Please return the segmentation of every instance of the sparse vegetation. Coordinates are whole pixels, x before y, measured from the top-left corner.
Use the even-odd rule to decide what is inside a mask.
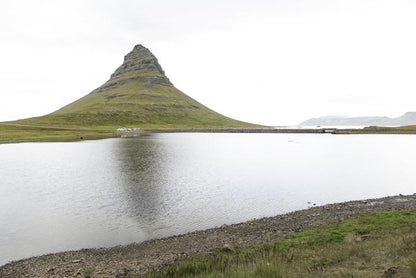
[[[44,140],[55,141],[70,141],[84,139],[89,139],[110,137],[115,136],[114,130],[104,129],[71,128],[31,126],[18,125],[8,124],[4,124],[0,123],[0,142],[19,142],[28,140],[33,141],[40,141]]]
[[[86,278],[91,278],[94,271],[94,269],[90,268],[86,268],[83,272],[83,277]]]
[[[175,264],[158,271],[147,274],[143,277],[305,277],[383,277],[394,277],[388,275],[398,275],[396,277],[416,277],[416,210],[404,210],[376,213],[371,215],[348,220],[340,224],[293,234],[289,238],[274,242],[254,245],[230,252],[218,251],[211,255],[198,256]]]

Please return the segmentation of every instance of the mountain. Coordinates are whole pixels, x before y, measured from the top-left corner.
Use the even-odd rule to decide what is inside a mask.
[[[383,117],[376,116],[372,117],[351,117],[331,116],[327,116],[316,118],[311,118],[299,124],[305,126],[326,126],[330,125],[339,126],[345,125],[356,126],[397,126],[416,125],[416,112],[408,112],[403,115],[399,117],[395,118]]]
[[[393,119],[394,126],[395,125],[405,126],[410,125],[416,125],[416,112],[408,112],[403,115],[399,117]]]
[[[17,123],[35,125],[114,127],[126,126],[137,127],[190,127],[249,127],[254,125],[228,118],[208,108],[175,88],[165,74],[156,57],[145,47],[141,45],[136,45],[133,50],[124,57],[124,61],[121,66],[117,68],[108,81],[84,97],[50,114],[45,116],[21,120]]]

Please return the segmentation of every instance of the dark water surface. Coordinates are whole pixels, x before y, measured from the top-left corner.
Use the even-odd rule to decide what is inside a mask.
[[[160,134],[130,139],[113,139],[67,143],[32,143],[0,145],[0,265],[12,260],[53,252],[94,247],[106,247],[156,238],[274,215],[309,207],[313,202],[318,205],[342,201],[399,194],[413,194],[416,190],[415,160],[416,154],[416,137],[411,135],[350,135],[346,136],[287,134]]]

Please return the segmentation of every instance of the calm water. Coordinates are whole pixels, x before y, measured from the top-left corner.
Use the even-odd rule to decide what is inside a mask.
[[[323,204],[342,201],[397,194],[411,194],[415,192],[414,160],[416,156],[416,137],[403,135],[351,135],[347,136],[278,134],[162,134],[130,139],[114,139],[68,143],[33,143],[0,145],[0,265],[13,260],[46,253],[92,247],[104,247],[143,241],[148,239],[166,236],[283,213],[309,207],[308,202]]]

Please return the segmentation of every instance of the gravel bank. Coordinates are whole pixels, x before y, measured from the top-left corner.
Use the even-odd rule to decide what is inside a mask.
[[[404,195],[326,205],[267,218],[258,219],[238,224],[224,226],[207,230],[194,232],[162,239],[149,241],[139,244],[98,249],[86,249],[78,251],[71,251],[35,257],[10,263],[0,267],[0,277],[83,277],[85,269],[94,269],[92,277],[126,277],[130,274],[138,274],[162,267],[189,256],[210,252],[214,249],[221,248],[228,245],[245,245],[257,242],[267,242],[283,238],[291,233],[301,231],[305,229],[340,222],[352,216],[379,211],[383,211],[416,208],[416,194],[404,196]]]

